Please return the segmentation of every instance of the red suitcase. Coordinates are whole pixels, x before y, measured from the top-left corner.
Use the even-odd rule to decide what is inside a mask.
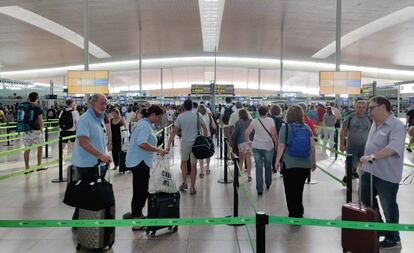
[[[379,253],[379,240],[377,231],[369,230],[342,229],[342,236],[341,240],[342,244],[343,252],[362,253]],[[375,210],[371,208],[365,207],[361,205],[361,195],[359,191],[359,203],[347,203],[342,206],[342,220],[356,221],[371,222],[375,222],[379,221],[379,213]],[[373,206],[373,196],[372,177],[372,173],[371,174],[371,185],[370,189],[371,199],[371,206]],[[372,172],[372,164],[371,165],[371,172]]]

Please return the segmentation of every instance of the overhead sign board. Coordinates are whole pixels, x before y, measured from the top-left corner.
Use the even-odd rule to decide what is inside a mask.
[[[320,86],[320,94],[323,95],[334,95],[332,94],[339,95],[344,94],[355,95],[359,95],[361,91],[361,71],[342,71],[338,72],[332,71],[321,71],[319,76]]]
[[[69,94],[95,94],[93,93],[108,94],[109,92],[109,72],[101,70],[97,71],[71,71],[71,70],[67,72],[67,85]]]
[[[194,95],[211,95],[212,93],[212,86],[210,85],[192,84],[191,87],[191,94]],[[235,94],[234,85],[230,84],[228,85],[220,84],[216,84],[215,87],[215,91],[216,95],[233,95]]]

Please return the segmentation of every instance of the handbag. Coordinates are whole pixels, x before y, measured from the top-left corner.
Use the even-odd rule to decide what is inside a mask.
[[[199,115],[200,114],[196,113],[197,117],[197,121],[198,135],[196,138],[192,147],[192,151],[194,155],[197,159],[206,159],[211,157],[214,155],[215,151],[213,140],[211,137],[207,137],[201,134],[199,123],[200,123],[199,119]]]
[[[82,179],[69,183],[66,190],[65,195],[63,202],[67,205],[74,207],[93,211],[97,211],[113,206],[115,203],[115,199],[112,184],[105,180],[104,176],[102,176],[101,166],[97,165],[92,168],[98,171],[98,177],[95,179]],[[105,166],[107,171],[107,164],[106,166]]]

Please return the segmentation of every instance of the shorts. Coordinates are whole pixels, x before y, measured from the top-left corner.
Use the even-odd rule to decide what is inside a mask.
[[[62,138],[74,135],[76,135],[76,131],[63,131],[63,129],[60,133],[60,137],[64,137]],[[73,138],[62,140],[63,143],[74,142],[75,142],[76,138],[77,137],[73,137]]]
[[[181,157],[181,161],[188,161],[189,157],[190,159],[190,164],[194,165],[197,163],[197,159],[194,155],[192,151],[192,144],[185,144],[181,143],[180,148]]]
[[[252,153],[252,143],[246,142],[244,142],[238,145],[239,152],[248,153]]]
[[[227,138],[228,140],[228,136],[230,129],[230,127],[229,126],[225,126],[224,128],[223,126],[223,134],[224,138]]]
[[[41,144],[44,140],[44,134],[39,130],[34,130],[24,133],[23,137],[23,141],[25,147],[30,146],[38,144]]]

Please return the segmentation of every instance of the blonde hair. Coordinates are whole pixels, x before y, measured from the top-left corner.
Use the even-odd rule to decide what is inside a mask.
[[[197,112],[198,112],[203,115],[205,115],[207,112],[206,107],[202,104],[201,103],[198,107]]]

